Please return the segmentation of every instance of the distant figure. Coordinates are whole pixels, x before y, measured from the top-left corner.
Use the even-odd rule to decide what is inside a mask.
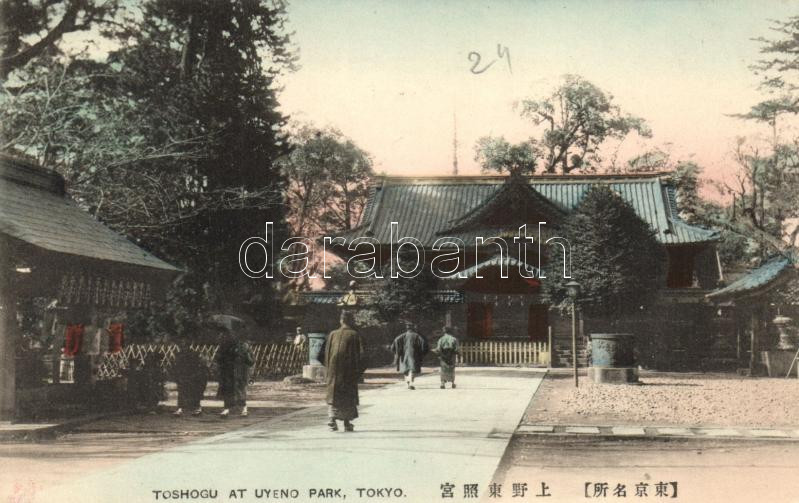
[[[404,374],[408,389],[415,390],[414,381],[415,375],[421,374],[421,368],[422,360],[429,350],[429,346],[427,340],[415,331],[413,322],[405,321],[406,332],[396,337],[392,344],[391,349],[394,354],[394,359],[398,371]]]
[[[331,431],[338,431],[337,420],[343,420],[345,431],[350,432],[355,429],[351,422],[358,417],[358,381],[362,371],[361,362],[363,351],[361,340],[354,328],[354,321],[352,313],[348,311],[343,311],[340,318],[340,328],[330,333],[324,348],[324,353],[321,359],[326,368],[326,378],[327,390],[326,401],[328,405],[328,425]]]
[[[247,386],[249,379],[249,369],[254,363],[253,356],[247,343],[238,339],[230,330],[225,329],[222,335],[222,340],[216,358],[219,371],[219,389],[224,402],[224,409],[219,415],[224,418],[229,416],[231,408],[240,408],[240,416],[248,416],[246,401]]]
[[[435,350],[439,357],[440,365],[440,377],[441,381],[440,388],[444,390],[446,382],[450,382],[452,388],[456,388],[455,379],[455,359],[458,352],[458,340],[451,334],[452,330],[450,326],[446,326],[442,329],[444,334],[438,341]]]
[[[307,336],[303,331],[302,327],[298,326],[297,328],[296,326],[296,335],[293,340],[293,344],[297,346],[304,345],[307,341]]]
[[[174,414],[176,416],[182,416],[184,408],[192,411],[195,416],[202,414],[201,402],[208,382],[208,367],[200,354],[190,348],[189,339],[181,338],[178,342],[178,351],[173,368],[174,377],[178,390],[178,407]]]

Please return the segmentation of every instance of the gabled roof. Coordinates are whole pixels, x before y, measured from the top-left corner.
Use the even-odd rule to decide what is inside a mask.
[[[169,271],[180,270],[161,260],[109,229],[75,204],[64,192],[64,180],[59,175],[29,163],[6,156],[0,156],[0,235],[5,235],[47,251]]]
[[[719,289],[707,294],[707,298],[714,301],[719,301],[739,297],[745,297],[766,291],[777,286],[788,277],[788,273],[794,269],[791,266],[792,262],[789,258],[782,256],[776,256],[766,261],[759,267],[754,269],[727,286]]]
[[[466,213],[451,220],[451,227],[437,232],[441,234],[448,234],[459,231],[466,231],[478,228],[492,228],[499,227],[517,229],[520,224],[543,221],[552,222],[559,221],[564,214],[563,210],[559,208],[535,190],[521,177],[509,177],[501,187]],[[513,207],[513,212],[507,209]]]
[[[383,243],[390,242],[390,222],[399,222],[399,236],[413,236],[429,247],[454,227],[461,228],[468,222],[479,223],[482,212],[492,209],[492,201],[500,201],[498,194],[506,190],[507,176],[448,176],[444,177],[383,177],[376,180],[359,226],[340,236],[350,239],[362,236],[373,237]],[[567,214],[574,209],[591,186],[605,184],[618,193],[633,207],[639,216],[651,226],[660,242],[666,245],[712,242],[718,239],[717,232],[690,225],[679,219],[674,202],[674,190],[665,180],[664,173],[627,175],[551,175],[523,177],[529,188],[552,207]],[[475,234],[474,230],[464,230],[462,239]],[[493,236],[482,229],[480,235],[487,238]],[[518,208],[508,207],[504,211],[513,212]],[[538,229],[529,229],[531,234]]]

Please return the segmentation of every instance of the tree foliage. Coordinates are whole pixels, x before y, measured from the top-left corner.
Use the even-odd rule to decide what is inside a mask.
[[[645,138],[651,136],[651,131],[643,119],[623,112],[614,102],[612,96],[590,82],[576,75],[566,75],[548,97],[523,99],[518,105],[521,116],[530,121],[535,128],[539,136],[517,144],[511,144],[502,137],[481,137],[475,145],[475,160],[479,162],[484,172],[517,172],[523,174],[532,174],[537,171],[548,173],[594,172],[601,168],[603,161],[601,147],[609,140],[621,141],[634,131]]]
[[[543,170],[548,173],[560,172],[566,174],[575,170],[594,171],[600,166],[601,161],[600,148],[605,141],[611,139],[621,140],[634,131],[643,136],[651,136],[651,132],[643,119],[623,113],[613,101],[613,96],[605,92],[595,85],[579,76],[567,75],[550,96],[542,99],[523,99],[520,104],[521,116],[530,120],[533,124],[544,128],[539,143],[545,153]]]
[[[418,275],[412,278],[400,277],[391,279],[391,266],[387,263],[382,268],[381,273],[382,277],[370,281],[375,297],[371,308],[375,313],[376,318],[385,323],[395,322],[401,318],[415,320],[429,318],[431,310],[435,308],[435,300],[433,296],[436,280],[429,267],[423,267]],[[416,255],[401,253],[395,258],[404,270],[411,271],[416,263]]]
[[[607,186],[602,185],[590,188],[580,203],[563,223],[562,232],[571,245],[572,278],[582,286],[577,305],[590,317],[615,322],[623,320],[648,304],[664,282],[665,251],[655,238],[653,230],[639,217],[631,206]],[[551,299],[553,304],[567,305],[569,301],[565,284],[572,280],[557,274],[550,274],[543,282],[544,290]]]
[[[233,192],[239,194],[224,208],[212,208],[181,224],[179,233],[185,240],[184,259],[192,270],[204,275],[212,285],[214,307],[221,308],[270,291],[239,273],[237,257],[239,244],[249,236],[263,235],[265,221],[276,222],[276,240],[283,235],[283,201],[284,179],[275,164],[277,158],[288,151],[283,128],[287,121],[278,109],[276,78],[293,67],[293,57],[288,36],[283,28],[285,9],[281,3],[246,0],[227,2],[206,1],[189,3],[178,0],[152,0],[143,7],[143,22],[129,24],[120,34],[126,45],[109,56],[109,61],[130,69],[136,78],[121,83],[123,93],[130,93],[157,107],[173,106],[187,113],[192,120],[184,126],[196,128],[210,139],[206,146],[209,153],[186,167],[189,183],[198,195],[186,203],[192,206],[207,193]],[[260,204],[249,204],[256,193],[265,197]]]
[[[736,115],[741,118],[758,121],[769,125],[772,129],[774,142],[778,142],[778,120],[785,115],[796,115],[799,111],[799,98],[796,94],[799,88],[799,16],[793,16],[785,20],[773,20],[771,28],[778,38],[759,37],[755,39],[761,44],[760,53],[764,56],[750,67],[755,74],[761,78],[760,89],[765,93],[765,99],[753,105],[747,113]]]
[[[116,0],[1,0],[0,5],[0,45],[2,49],[0,56],[0,79],[5,80],[11,72],[23,68],[30,62],[42,56],[56,52],[59,43],[64,35],[78,31],[86,31],[96,27],[107,28],[112,24],[120,8],[120,2]]]
[[[117,47],[102,60],[91,60],[79,54],[69,58],[59,52],[58,41],[13,72],[14,85],[6,82],[3,91],[3,150],[33,157],[64,174],[74,197],[97,217],[160,256],[184,266],[197,277],[188,281],[204,292],[209,307],[223,309],[249,302],[255,311],[276,318],[269,286],[244,277],[238,269],[238,246],[245,238],[264,233],[264,221],[274,221],[277,240],[284,234],[284,180],[275,160],[290,151],[283,130],[287,121],[278,108],[278,77],[294,68],[295,56],[285,26],[285,4],[263,0],[212,1],[148,0],[137,6],[137,13],[118,13],[103,31]],[[89,0],[45,2],[49,4],[92,6]],[[21,16],[29,2],[7,2]],[[15,38],[5,37],[4,54],[16,50],[7,45]],[[98,17],[78,17],[94,22]]]
[[[677,209],[682,219],[689,223],[701,223],[699,215],[705,202],[699,193],[704,183],[702,179],[703,168],[693,161],[687,160],[674,160],[669,149],[656,148],[644,152],[628,160],[626,167],[623,172],[630,173],[653,173],[657,172],[668,173],[667,181],[676,189]]]
[[[775,253],[790,254],[799,244],[799,228],[796,224],[799,213],[799,144],[779,144],[764,151],[740,138],[734,153],[737,169],[730,180],[716,184],[719,190],[731,199],[723,214],[714,215],[716,224],[747,239],[749,243],[747,256],[762,260]]]
[[[747,256],[756,259],[763,259],[775,253],[795,255],[799,238],[798,212],[799,176],[799,139],[780,139],[780,126],[782,119],[799,114],[799,16],[793,16],[785,20],[774,20],[771,28],[776,38],[759,37],[761,58],[750,67],[761,80],[760,88],[765,98],[752,106],[747,113],[735,115],[740,118],[760,122],[771,128],[772,135],[770,145],[759,145],[742,138],[738,140],[734,153],[736,171],[732,178],[716,185],[721,193],[731,199],[724,213],[716,215],[717,224],[730,232],[734,232],[747,241]]]
[[[351,140],[335,129],[317,129],[307,124],[296,129],[290,140],[292,148],[291,153],[279,159],[278,164],[287,181],[287,195],[288,220],[293,236],[314,237],[328,233],[350,229],[356,225],[368,199],[369,181],[374,174],[371,157]]]
[[[531,140],[512,145],[503,137],[495,137],[487,136],[479,138],[475,146],[475,161],[480,164],[482,172],[487,173],[492,172],[514,174],[533,175],[541,158],[541,152],[535,140]]]

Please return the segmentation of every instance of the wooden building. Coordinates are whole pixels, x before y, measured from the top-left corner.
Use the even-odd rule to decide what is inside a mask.
[[[142,249],[106,227],[80,208],[66,195],[64,179],[57,174],[26,161],[3,155],[0,160],[0,346],[0,413],[4,418],[13,417],[15,409],[15,351],[19,337],[17,307],[21,302],[34,298],[44,299],[46,304],[58,306],[64,318],[73,323],[88,323],[92,313],[104,310],[117,312],[144,307],[163,296],[166,288],[179,270]]]
[[[707,300],[715,306],[717,322],[712,345],[712,359],[734,361],[738,367],[747,369],[751,376],[765,374],[765,353],[778,351],[779,345],[778,330],[774,322],[778,317],[788,315],[793,322],[788,330],[795,331],[795,320],[799,319],[799,307],[783,295],[787,287],[796,280],[796,271],[793,259],[785,256],[775,256],[765,261],[759,266],[736,278],[727,285],[707,294]],[[790,346],[789,357],[795,355],[795,346]]]
[[[341,235],[346,244],[332,248],[344,260],[364,251],[350,246],[355,240],[367,240],[376,245],[381,262],[386,260],[404,237],[412,237],[424,250],[424,260],[428,265],[452,248],[447,242],[457,238],[464,243],[458,270],[441,277],[436,288],[440,308],[423,321],[431,330],[446,322],[459,328],[460,335],[468,341],[531,341],[549,344],[551,336],[554,364],[569,357],[571,322],[554,311],[540,291],[545,275],[561,274],[564,259],[563,242],[557,236],[560,222],[576,207],[591,186],[604,184],[622,196],[651,227],[667,253],[667,270],[656,305],[640,316],[639,347],[651,366],[671,366],[676,361],[689,365],[703,357],[711,334],[706,322],[713,309],[704,297],[718,286],[722,273],[715,248],[717,232],[687,224],[678,215],[675,189],[670,183],[668,173],[625,175],[595,175],[511,177],[502,176],[382,177],[375,181],[359,226]],[[527,225],[527,235],[536,239],[523,257],[513,240],[522,225]],[[335,293],[305,295],[311,311],[333,303]],[[591,329],[580,320],[580,333]],[[521,274],[520,265],[535,275]]]

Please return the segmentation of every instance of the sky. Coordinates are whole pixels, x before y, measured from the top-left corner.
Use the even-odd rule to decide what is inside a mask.
[[[289,4],[289,21],[300,56],[300,70],[283,78],[282,107],[294,120],[336,127],[373,156],[376,170],[397,175],[443,175],[452,173],[453,129],[457,129],[460,174],[479,174],[472,147],[481,135],[503,135],[514,142],[536,135],[533,125],[520,118],[513,104],[521,99],[546,97],[565,74],[578,74],[611,94],[623,111],[645,118],[654,132],[651,141],[632,135],[621,144],[620,158],[626,158],[652,147],[668,148],[674,159],[694,160],[704,167],[708,178],[727,179],[735,169],[731,153],[737,136],[765,137],[768,130],[729,116],[742,113],[761,98],[757,78],[748,67],[759,58],[757,36],[770,36],[770,21],[799,14],[799,1],[760,0],[740,1],[461,1],[375,1],[295,0]],[[477,75],[471,71],[476,57],[471,52],[480,54],[479,68],[496,59],[486,71]],[[498,58],[498,44],[510,55]]]

